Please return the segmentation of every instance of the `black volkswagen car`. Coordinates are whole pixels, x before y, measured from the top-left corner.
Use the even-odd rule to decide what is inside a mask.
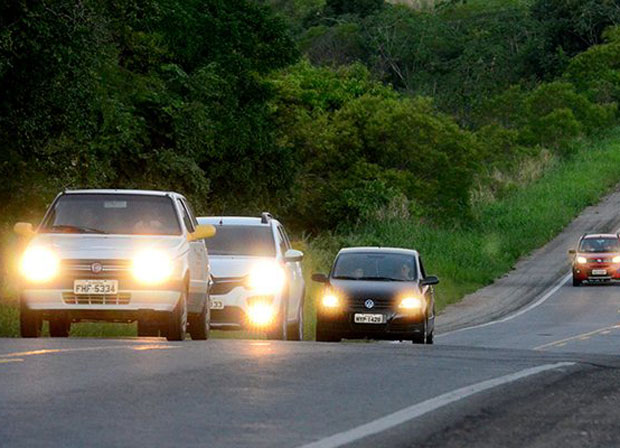
[[[408,249],[373,247],[343,248],[336,257],[329,276],[322,274],[313,274],[312,280],[326,284],[318,300],[316,337],[317,341],[336,342],[344,338],[365,338],[395,340],[411,340],[415,343],[433,344],[433,337],[435,310],[433,285],[438,283],[437,277],[426,275],[421,258],[417,251]]]

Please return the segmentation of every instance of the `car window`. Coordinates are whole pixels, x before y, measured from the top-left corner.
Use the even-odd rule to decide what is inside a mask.
[[[216,234],[212,237],[206,240],[208,250],[210,255],[249,256],[257,256],[274,257],[276,253],[274,237],[270,226],[216,225]]]
[[[420,270],[420,274],[421,278],[425,278],[426,277],[426,273],[424,268],[422,258],[420,257],[418,257],[418,259]]]
[[[281,232],[285,240],[287,248],[289,249],[292,248],[292,245],[289,238],[287,233],[286,232],[283,227],[280,227]]]
[[[332,278],[367,280],[383,280],[406,281],[412,281],[417,279],[417,273],[415,267],[415,260],[412,255],[374,252],[370,253],[355,252],[353,253],[344,253],[339,255],[335,263],[332,274]]]
[[[181,235],[181,229],[177,214],[172,199],[167,196],[131,194],[100,194],[90,193],[78,194],[62,194],[54,203],[45,218],[39,231],[43,233],[77,233],[122,234],[153,235]]]
[[[183,221],[188,232],[191,233],[195,231],[194,223],[192,221],[190,217],[190,215],[183,201],[179,200],[178,201],[181,210],[182,216]]]
[[[612,252],[620,252],[620,241],[616,238],[587,238],[582,240],[579,248],[579,252],[595,253]]]
[[[281,227],[277,228],[279,239],[279,244],[281,253],[283,256],[290,247],[290,245],[287,240],[285,236]]]
[[[193,209],[188,201],[182,198],[182,202],[185,206],[189,214],[190,219],[194,227],[197,227],[199,224],[196,218],[196,216]]]

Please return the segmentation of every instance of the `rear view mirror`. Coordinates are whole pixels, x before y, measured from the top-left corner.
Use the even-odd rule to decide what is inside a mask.
[[[328,281],[328,279],[326,275],[321,273],[313,273],[311,277],[313,281],[321,283],[327,283]]]
[[[426,276],[425,278],[421,280],[421,285],[426,286],[436,285],[439,283],[439,279],[435,276]]]
[[[14,232],[18,235],[26,238],[30,238],[36,234],[31,223],[21,222],[14,224]]]
[[[288,249],[284,255],[284,260],[287,262],[298,262],[302,260],[304,255],[303,252],[293,249]]]
[[[570,249],[569,251],[568,249],[568,254],[571,255],[572,255],[576,254],[576,250],[574,249]]]
[[[196,227],[194,232],[188,235],[188,241],[195,241],[199,240],[213,237],[216,233],[216,228],[212,225],[200,225]]]

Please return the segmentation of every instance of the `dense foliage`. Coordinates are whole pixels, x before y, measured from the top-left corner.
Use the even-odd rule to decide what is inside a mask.
[[[301,229],[317,230],[388,217],[412,217],[464,223],[471,214],[472,189],[483,187],[500,194],[501,184],[493,173],[515,171],[523,159],[537,157],[545,150],[558,157],[570,155],[572,142],[615,124],[620,96],[620,32],[612,26],[620,22],[620,0],[535,0],[531,5],[516,1],[481,7],[479,2],[439,1],[436,9],[417,9],[376,0],[56,0],[48,2],[11,0],[0,5],[0,159],[0,211],[5,222],[37,212],[63,187],[126,187],[172,189],[187,194],[201,211],[219,213],[255,213],[267,207]]]

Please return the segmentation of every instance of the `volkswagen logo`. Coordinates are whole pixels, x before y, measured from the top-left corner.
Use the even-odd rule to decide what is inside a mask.
[[[602,261],[602,259],[597,259],[597,262],[601,263]]]
[[[96,262],[91,264],[90,269],[92,273],[97,274],[101,273],[103,269],[103,267],[101,263]]]
[[[366,308],[371,309],[374,307],[375,303],[372,299],[367,299],[365,302],[365,304]]]

